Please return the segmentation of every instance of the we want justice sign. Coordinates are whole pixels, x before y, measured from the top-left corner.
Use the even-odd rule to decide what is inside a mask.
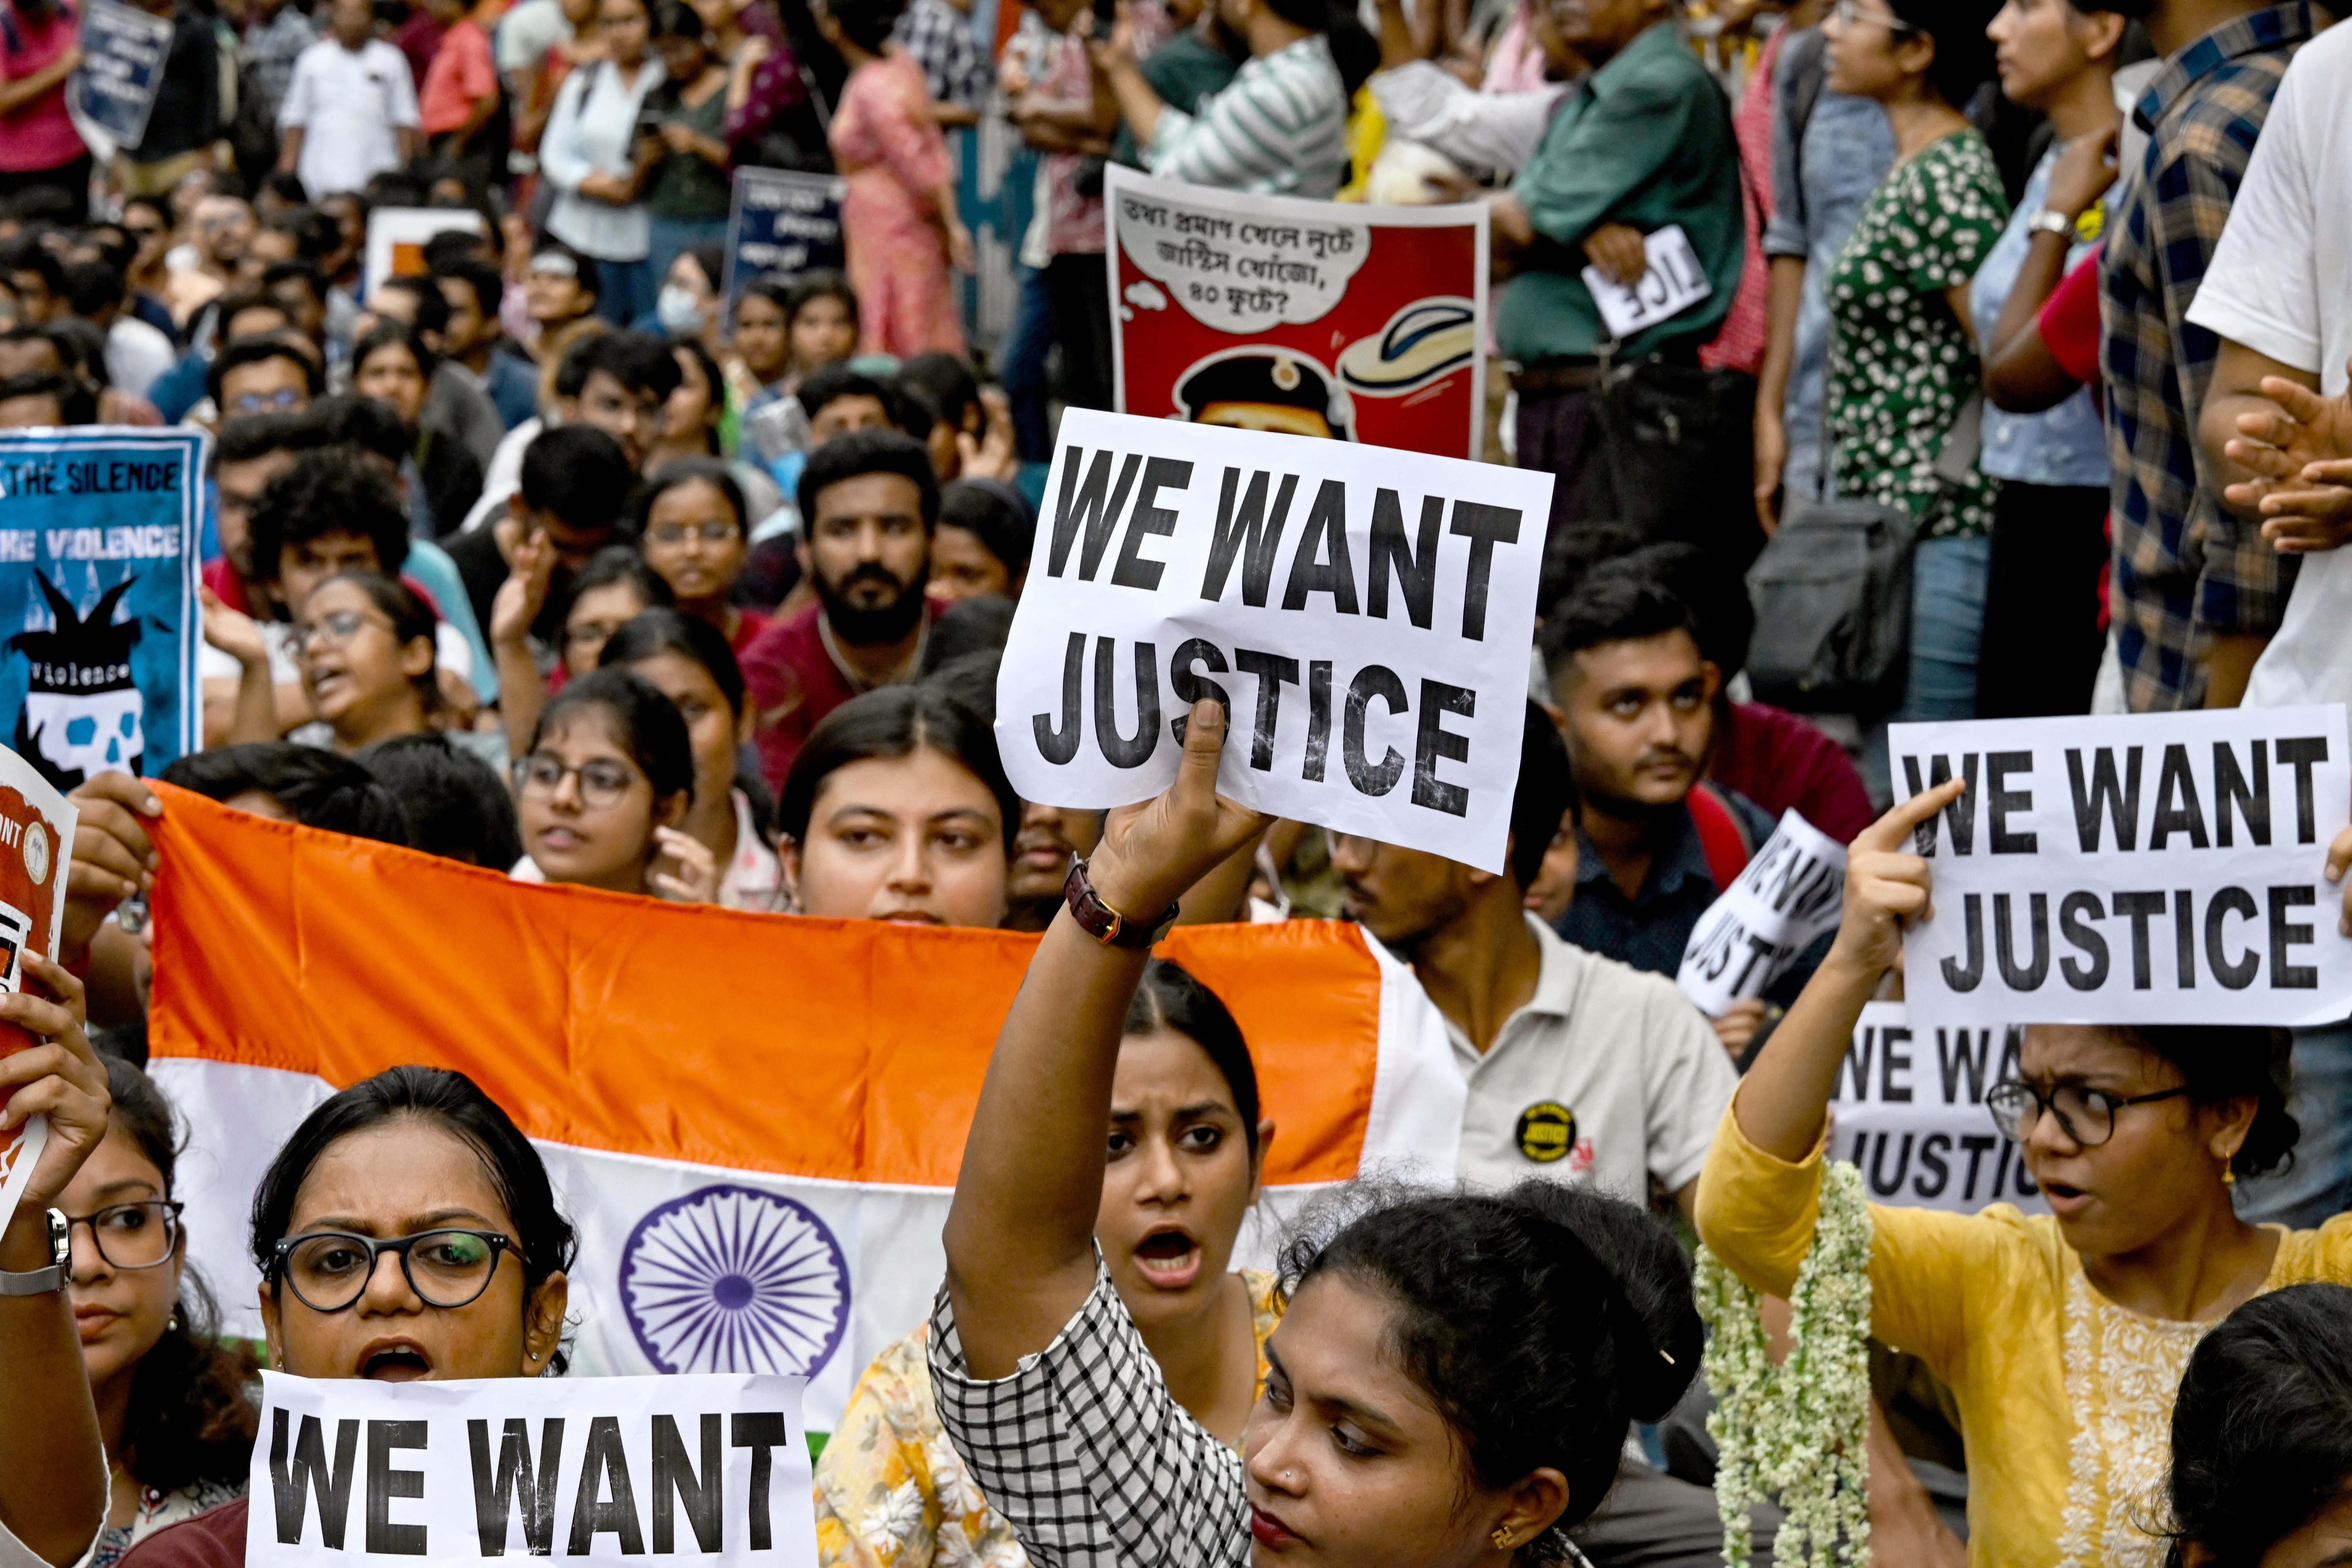
[[[1895,791],[1906,799],[1958,777],[1966,789],[1916,832],[1916,847],[1932,867],[1931,917],[1914,924],[1906,939],[1906,993],[1927,1017],[1964,1015],[1980,1023],[2194,1023],[2293,1025],[2334,1021],[2352,1011],[2352,940],[2337,931],[2339,888],[2325,877],[2326,850],[2352,811],[2352,768],[2343,706],[2140,716],[1892,726],[1889,742]]]

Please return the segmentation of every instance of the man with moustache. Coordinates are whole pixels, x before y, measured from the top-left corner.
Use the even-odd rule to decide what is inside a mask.
[[[893,429],[866,429],[837,436],[811,454],[798,484],[798,502],[804,523],[799,550],[803,571],[814,585],[817,602],[771,626],[744,649],[740,662],[756,712],[754,740],[765,779],[778,791],[801,744],[825,716],[854,695],[918,677],[931,621],[926,592],[931,540],[940,511],[940,487],[923,444]]]
[[[1569,942],[1643,970],[1674,976],[1699,916],[1774,829],[1772,818],[1734,790],[1702,781],[1721,674],[1700,653],[1692,610],[1636,562],[1614,559],[1592,570],[1548,618],[1540,643],[1581,801],[1576,894],[1557,929]]]

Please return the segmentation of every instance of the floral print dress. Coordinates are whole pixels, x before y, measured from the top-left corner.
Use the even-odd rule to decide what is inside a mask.
[[[877,1356],[860,1380],[815,1469],[815,1504],[819,1568],[1026,1568],[1028,1560],[1009,1521],[989,1506],[949,1438],[938,1414],[929,1369],[926,1324]],[[1267,1374],[1264,1345],[1282,1315],[1275,1275],[1246,1269],[1239,1271],[1251,1301],[1260,1389]]]
[[[1945,294],[1969,280],[2003,230],[2009,211],[1998,169],[1984,138],[1970,128],[1943,137],[1895,166],[1869,199],[1827,277],[1825,294],[1832,319],[1827,394],[1838,495],[1904,507],[1922,522],[1922,538],[1988,535],[1999,483],[1972,465],[1964,483],[1949,486],[1934,472],[1946,437],[1981,378],[1978,354]]]
[[[951,164],[941,130],[929,119],[927,87],[919,66],[893,45],[887,54],[859,66],[850,76],[828,131],[831,147],[847,188],[841,214],[848,279],[860,305],[861,352],[904,359],[933,350],[962,356],[966,346],[956,309],[946,244],[933,220],[935,193],[950,181]]]

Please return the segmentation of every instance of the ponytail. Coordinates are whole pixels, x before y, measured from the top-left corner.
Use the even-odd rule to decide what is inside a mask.
[[[1358,91],[1378,67],[1381,54],[1378,43],[1359,19],[1354,5],[1347,0],[1266,0],[1270,9],[1285,21],[1324,36],[1341,80],[1346,99],[1351,104]]]

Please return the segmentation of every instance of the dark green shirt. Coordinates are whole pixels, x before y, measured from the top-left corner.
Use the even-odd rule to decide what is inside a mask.
[[[1669,225],[1682,225],[1713,287],[1709,297],[1618,348],[1621,354],[1639,355],[1713,338],[1727,310],[1742,267],[1744,239],[1738,163],[1729,111],[1722,91],[1666,20],[1654,24],[1570,91],[1513,186],[1539,237],[1536,256],[1505,287],[1496,330],[1502,356],[1526,364],[1559,356],[1593,356],[1605,333],[1596,304],[1581,278],[1583,238],[1604,223],[1624,223],[1646,234]]]
[[[1139,71],[1161,101],[1189,114],[1198,114],[1201,105],[1228,86],[1239,69],[1238,63],[1202,38],[1198,30],[1186,27],[1166,40],[1141,63]],[[1141,162],[1131,130],[1122,122],[1117,139],[1114,156],[1122,162],[1140,168]]]
[[[670,153],[653,167],[644,200],[653,216],[674,221],[721,221],[730,215],[731,187],[729,172],[696,153]],[[664,121],[680,121],[701,136],[723,141],[727,92],[723,86],[697,106],[685,103],[679,83],[665,82],[646,99],[646,112]]]

